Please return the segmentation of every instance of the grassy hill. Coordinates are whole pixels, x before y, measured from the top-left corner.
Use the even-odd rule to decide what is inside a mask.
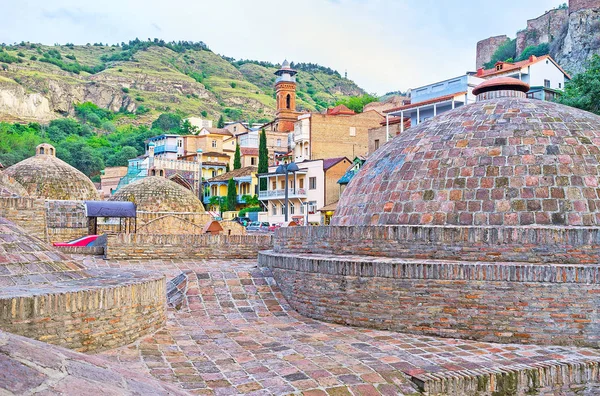
[[[74,114],[75,103],[91,102],[112,112],[132,113],[123,122],[138,124],[149,124],[163,112],[177,112],[184,116],[202,116],[216,121],[221,115],[230,120],[244,119],[257,121],[271,119],[275,111],[274,86],[276,65],[264,62],[234,60],[214,53],[204,43],[166,43],[160,40],[149,42],[135,40],[125,44],[110,46],[97,44],[80,46],[70,44],[50,46],[27,43],[5,47],[0,53],[0,121],[38,122],[45,123],[53,119]],[[298,104],[301,109],[320,110],[345,97],[364,94],[363,90],[331,69],[311,64],[299,64]]]

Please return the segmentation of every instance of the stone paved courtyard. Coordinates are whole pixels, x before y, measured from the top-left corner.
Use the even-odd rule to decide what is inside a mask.
[[[157,379],[180,386],[193,394],[255,394],[365,395],[380,394],[412,394],[418,391],[409,378],[425,379],[429,376],[459,375],[463,373],[481,373],[547,364],[555,362],[600,361],[600,350],[565,347],[542,347],[531,345],[505,345],[368,330],[325,323],[302,317],[289,307],[266,270],[257,268],[255,260],[220,261],[214,260],[187,262],[176,261],[126,262],[107,261],[91,258],[82,258],[88,268],[143,268],[164,272],[170,279],[184,271],[192,271],[186,302],[178,309],[169,309],[167,327],[153,335],[145,337],[133,345],[102,353],[104,357],[130,369],[149,373]]]

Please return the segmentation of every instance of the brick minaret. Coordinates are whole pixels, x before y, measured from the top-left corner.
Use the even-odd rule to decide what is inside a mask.
[[[288,61],[284,60],[280,69],[275,72],[277,76],[275,87],[276,91],[277,109],[275,131],[288,132],[293,131],[295,122],[297,121],[298,113],[296,111],[296,77],[297,71],[292,69]]]

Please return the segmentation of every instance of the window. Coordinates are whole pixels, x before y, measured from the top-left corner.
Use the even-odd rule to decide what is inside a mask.
[[[276,190],[277,189],[276,185],[276,181],[272,181],[272,190]]]
[[[380,143],[379,139],[375,139],[375,150],[379,149],[380,145]]]
[[[309,180],[309,189],[313,190],[317,188],[317,182],[316,177],[310,177]]]
[[[256,165],[256,157],[251,157],[251,165],[254,165],[252,166]]]
[[[351,127],[350,126],[349,131],[350,136],[356,136],[356,129],[355,127]]]
[[[304,214],[305,212],[305,203],[302,203],[300,207],[300,214]]]
[[[216,172],[217,171],[213,170],[211,172],[212,177],[215,177],[216,176]]]
[[[303,179],[299,179],[299,188],[302,189],[304,188],[304,179],[302,178]]]
[[[277,139],[277,146],[280,147],[281,147],[281,139]]]
[[[237,126],[234,126],[233,130],[234,128],[234,132],[237,132]]]
[[[289,205],[289,214],[294,215],[295,213],[295,207],[293,202],[290,202]]]
[[[562,89],[562,83],[558,83],[559,90],[561,87]]]
[[[177,143],[178,143],[178,147],[182,147],[182,140],[178,140]]]
[[[283,191],[285,188],[285,181],[281,180],[283,181],[280,181],[280,187]]]
[[[316,211],[317,210],[316,205],[316,201],[310,201],[308,205],[308,213],[310,214],[314,214]]]
[[[216,140],[212,140],[212,147],[215,148],[217,147],[217,142]]]
[[[550,88],[550,80],[546,80],[545,78],[544,83],[544,87],[546,88]]]
[[[277,206],[276,204],[272,204],[272,215],[277,215]]]
[[[309,154],[309,149],[307,145],[305,148],[305,155],[308,156]]]
[[[291,108],[291,96],[289,93],[286,97],[286,108],[289,109]]]

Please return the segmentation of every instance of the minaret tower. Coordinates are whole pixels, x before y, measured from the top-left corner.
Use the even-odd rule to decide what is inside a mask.
[[[294,124],[297,120],[298,114],[296,111],[296,77],[297,71],[292,69],[288,61],[284,60],[280,69],[275,72],[277,76],[275,85],[277,105],[276,121],[275,130],[283,132],[289,132],[294,130]]]

